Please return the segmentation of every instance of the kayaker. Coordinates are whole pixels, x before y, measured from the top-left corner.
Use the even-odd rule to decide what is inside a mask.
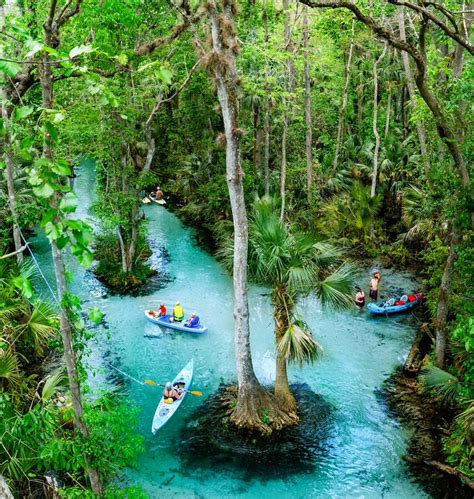
[[[175,306],[173,310],[173,320],[176,322],[181,322],[184,318],[184,310],[180,303],[181,302],[176,302]]]
[[[157,186],[155,195],[155,199],[158,200],[158,201],[163,199],[164,198],[164,194],[161,190],[160,186]]]
[[[356,289],[355,301],[355,305],[360,308],[363,308],[365,304],[365,294],[358,285],[354,288]]]
[[[373,301],[377,301],[378,296],[379,282],[380,284],[381,275],[379,271],[375,271],[372,278],[370,282],[370,288],[369,295],[372,300]]]
[[[164,304],[160,304],[159,313],[159,317],[163,317],[166,316],[167,312],[167,310]]]
[[[194,328],[199,326],[200,322],[200,319],[198,315],[194,312],[188,320],[185,325],[186,325],[186,327]]]
[[[175,388],[170,381],[168,381],[165,386],[165,388],[163,392],[163,397],[167,400],[172,399],[173,402],[180,399],[182,397],[183,393],[178,392]]]

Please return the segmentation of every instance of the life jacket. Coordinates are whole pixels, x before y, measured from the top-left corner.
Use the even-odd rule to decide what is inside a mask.
[[[409,295],[408,297],[408,301],[411,302],[412,302],[416,301],[417,297],[414,295]]]
[[[184,317],[184,310],[182,306],[180,305],[178,305],[174,307],[173,312],[174,318],[177,320],[182,320]]]
[[[164,307],[160,307],[160,312],[161,316],[162,316],[166,315],[167,311],[166,307],[162,306]]]

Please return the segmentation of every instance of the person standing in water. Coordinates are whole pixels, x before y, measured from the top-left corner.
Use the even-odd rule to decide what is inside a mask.
[[[354,288],[356,289],[355,301],[355,305],[361,309],[364,307],[365,303],[365,294],[358,285]]]
[[[377,270],[373,272],[373,276],[370,282],[370,288],[369,295],[373,302],[377,301],[378,296],[378,292],[381,278],[381,273]]]

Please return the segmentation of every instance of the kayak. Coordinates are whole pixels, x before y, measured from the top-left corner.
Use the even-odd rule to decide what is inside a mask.
[[[369,303],[367,306],[369,312],[375,315],[390,315],[405,312],[413,309],[419,305],[423,301],[424,293],[419,293],[415,295],[416,299],[412,301],[407,300],[405,304],[398,305],[392,304],[394,305],[389,304],[391,300],[383,301],[376,304],[374,303]],[[392,299],[394,304],[395,300]]]
[[[150,314],[151,310],[145,310],[144,314],[147,319],[157,325],[168,328],[188,333],[198,334],[202,334],[207,331],[207,327],[200,325],[197,327],[190,327],[186,326],[184,322],[179,323],[172,320],[172,315],[168,314],[164,316],[160,317],[154,317]]]
[[[169,421],[170,418],[174,415],[186,396],[186,391],[189,390],[191,384],[193,373],[193,359],[191,359],[187,365],[179,372],[172,382],[173,386],[185,390],[182,395],[181,399],[175,401],[170,404],[166,404],[164,396],[162,396],[155,412],[152,424],[152,433],[154,434]]]
[[[147,197],[146,197],[142,199],[142,203],[147,204],[151,203],[151,200]]]
[[[163,199],[160,199],[158,200],[154,198],[149,197],[148,199],[149,199],[151,203],[151,201],[156,203],[160,205],[165,205],[166,203],[167,202]]]

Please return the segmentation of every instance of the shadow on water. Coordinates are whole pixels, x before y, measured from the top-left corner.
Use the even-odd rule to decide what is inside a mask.
[[[186,432],[189,436],[176,449],[185,469],[190,466],[203,472],[232,474],[245,481],[257,479],[264,482],[279,479],[284,479],[297,474],[313,474],[318,471],[318,464],[323,461],[329,450],[329,441],[334,434],[335,408],[321,396],[313,392],[307,384],[303,383],[291,387],[298,401],[300,410],[300,424],[280,431],[266,437],[238,430],[230,424],[221,404],[221,396],[229,386],[221,385],[216,393],[197,409],[188,420]]]

